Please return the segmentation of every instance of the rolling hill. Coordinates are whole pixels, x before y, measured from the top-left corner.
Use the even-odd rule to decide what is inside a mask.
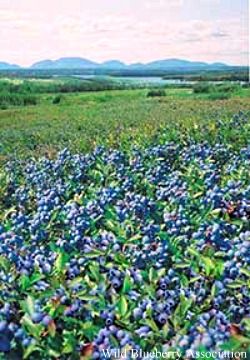
[[[40,70],[59,69],[100,69],[117,70],[121,69],[126,70],[130,70],[135,69],[140,71],[147,70],[188,70],[215,70],[226,69],[233,66],[222,63],[214,63],[210,64],[205,62],[192,61],[181,59],[168,59],[158,60],[146,63],[141,63],[125,64],[124,62],[117,60],[110,60],[99,63],[93,61],[85,58],[77,57],[64,57],[54,60],[48,59],[46,60],[42,60],[31,65],[28,69]],[[15,69],[21,68],[21,66],[12,64],[5,62],[0,62],[0,70],[4,70]]]
[[[12,64],[5,62],[0,61],[0,70],[6,70],[4,69],[9,70],[21,68],[17,65],[15,64]]]

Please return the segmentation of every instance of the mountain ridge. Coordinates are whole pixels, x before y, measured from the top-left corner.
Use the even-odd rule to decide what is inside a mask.
[[[5,69],[9,70],[13,69],[17,69],[21,67],[20,66],[15,64],[7,63],[9,62],[0,61],[0,70]]]
[[[71,68],[94,67],[98,66],[98,63],[92,61],[84,58],[78,57],[64,57],[54,60],[42,60],[38,62],[34,63],[29,67],[32,69],[45,69],[47,68],[56,69]]]
[[[110,60],[99,63],[83,58],[75,57],[67,57],[54,60],[50,60],[51,63],[47,66],[46,62],[47,60],[32,64],[30,68],[52,68],[58,68],[63,69],[72,68],[70,69],[77,68],[115,68],[113,69],[120,68],[126,69],[134,68],[151,69],[176,68],[174,67],[182,68],[187,67],[191,68],[206,67],[213,67],[215,64],[210,64],[205,62],[191,61],[183,59],[169,59],[157,60],[145,63],[129,64],[124,63],[119,60]],[[227,66],[229,65],[220,63],[220,66]]]
[[[172,58],[158,60],[152,61],[145,63],[137,63],[127,64],[119,60],[114,59],[105,61],[100,63],[90,60],[86,58],[78,57],[62,57],[55,60],[47,59],[38,61],[34,63],[26,69],[42,70],[57,69],[112,69],[123,69],[150,70],[148,69],[157,70],[172,70],[177,69],[188,70],[211,69],[209,70],[226,68],[235,66],[219,62],[210,63],[199,61],[193,61],[184,59]],[[25,68],[15,64],[11,64],[6,62],[0,61],[0,70],[7,69],[19,69]]]

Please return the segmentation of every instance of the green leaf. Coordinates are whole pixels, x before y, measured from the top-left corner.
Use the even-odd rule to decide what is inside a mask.
[[[105,218],[111,220],[117,220],[117,215],[114,209],[110,208],[109,208],[105,210]]]
[[[188,311],[192,305],[192,299],[188,299],[182,296],[181,295],[180,301],[174,313],[174,325],[175,329],[179,328],[182,324],[185,319],[186,315]]]
[[[26,275],[24,274],[20,277],[19,282],[20,286],[23,291],[27,290],[30,286],[31,285],[30,278]]]
[[[104,253],[100,251],[95,249],[96,250],[93,250],[90,252],[85,253],[84,256],[88,258],[94,258],[104,255]]]
[[[169,324],[170,323],[166,322],[163,327],[162,330],[164,337],[166,338],[168,334],[170,329]]]
[[[203,191],[199,191],[201,192],[198,192],[191,197],[194,199],[195,199],[203,195]]]
[[[153,319],[146,319],[146,321],[145,321],[148,326],[154,331],[157,333],[159,333],[159,327],[158,329],[157,325]]]
[[[132,283],[130,278],[127,274],[124,279],[122,290],[123,295],[124,294],[128,293],[131,289],[132,287]]]
[[[217,277],[221,277],[219,276],[223,275],[225,266],[224,263],[224,261],[220,261],[222,260],[218,261],[217,260],[216,265],[214,271],[214,275]]]
[[[240,271],[240,272],[250,278],[250,271],[249,270],[245,268],[241,268]]]
[[[242,320],[242,324],[244,324],[247,331],[248,332],[250,332],[250,318],[245,318]]]
[[[214,298],[216,294],[216,286],[214,283],[211,289],[211,294],[212,298]]]
[[[109,230],[113,231],[115,234],[116,228],[117,230],[117,225],[115,221],[112,219],[108,219],[110,220],[106,220],[105,224],[108,229]]]
[[[198,257],[200,257],[200,253],[194,249],[190,247],[186,250],[192,255]]]
[[[79,292],[77,295],[78,298],[85,301],[92,301],[96,299],[97,299],[99,298],[93,295],[90,295],[86,294],[85,290],[84,292]]]
[[[149,279],[150,283],[154,282],[158,280],[158,276],[156,271],[152,266],[149,270]]]
[[[219,257],[224,258],[227,254],[225,252],[219,251],[217,252],[215,252],[214,255],[215,257]]]
[[[27,331],[29,334],[33,336],[39,340],[40,340],[40,336],[42,331],[43,331],[43,326],[40,324],[34,324],[29,317],[25,315],[22,319],[22,323],[24,327]]]
[[[54,266],[55,271],[59,273],[63,272],[64,269],[69,257],[66,253],[62,252],[61,251],[58,255],[56,260]]]
[[[198,276],[194,277],[189,281],[191,283],[189,284],[199,281],[201,278],[201,276]]]
[[[41,351],[41,350],[36,344],[32,344],[28,346],[25,350],[23,355],[23,359],[28,359],[33,352],[37,351]]]
[[[4,256],[0,256],[0,270],[1,268],[5,271],[8,272],[10,269],[10,264],[9,260],[5,257]]]
[[[128,304],[125,296],[122,295],[118,303],[118,307],[119,313],[123,318],[125,316],[128,310]]]
[[[229,284],[227,284],[228,289],[229,288],[236,289],[240,288],[245,284],[243,283],[238,281],[234,281],[236,282],[233,282]]]
[[[61,354],[60,352],[50,348],[48,351],[48,353],[50,356],[55,358],[58,359]]]
[[[247,338],[240,336],[233,336],[235,337],[231,337],[229,341],[225,343],[222,347],[223,350],[236,351],[243,350],[243,346],[247,344],[250,344],[250,340]]]
[[[99,327],[95,325],[94,324],[94,323],[90,321],[85,321],[82,327],[84,334],[84,335],[89,341],[93,341],[95,337],[97,332],[99,331]]]
[[[24,291],[31,287],[34,284],[44,278],[44,275],[43,275],[39,273],[35,273],[30,276],[32,277],[28,277],[27,275],[22,275],[19,280],[19,284],[20,284],[22,290]]]
[[[45,277],[43,274],[37,273],[33,273],[30,278],[30,281],[32,285],[39,281]]]
[[[183,273],[180,277],[180,281],[182,286],[185,287],[189,285],[189,281],[187,277],[187,275],[186,277]]]
[[[208,276],[213,273],[214,268],[215,270],[215,265],[211,259],[207,257],[202,256],[201,259],[202,264],[205,269],[206,275]]]
[[[216,208],[218,209],[215,209],[211,211],[211,215],[216,216],[220,214],[221,213],[221,209],[220,208]]]
[[[101,277],[101,275],[99,271],[99,264],[95,262],[96,263],[92,263],[89,267],[90,272],[96,281],[99,282]]]
[[[76,345],[76,340],[74,334],[68,331],[64,331],[63,334],[63,351],[62,349],[63,354],[72,354],[74,352]]]
[[[182,299],[181,297],[181,303],[180,301],[181,307],[181,316],[184,318],[185,317],[187,312],[190,308],[192,304],[192,299],[188,299],[183,297]]]
[[[27,313],[31,316],[34,312],[34,301],[32,297],[30,296],[28,296],[25,301],[24,304],[26,314]]]

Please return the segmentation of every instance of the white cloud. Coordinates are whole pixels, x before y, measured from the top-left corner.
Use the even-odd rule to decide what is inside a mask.
[[[159,8],[166,8],[175,7],[179,7],[184,4],[184,0],[148,0],[145,5],[147,9],[148,8],[150,9]]]
[[[243,23],[241,18],[232,18],[197,20],[192,18],[184,19],[178,15],[177,7],[182,5],[182,0],[154,0],[146,2],[154,5],[157,10],[166,7],[173,10],[167,12],[164,10],[156,15],[147,9],[144,13],[141,1],[140,6],[134,11],[127,9],[108,9],[102,13],[94,8],[81,8],[81,11],[68,11],[58,6],[58,1],[53,2],[49,12],[45,12],[47,0],[44,0],[44,8],[40,12],[34,5],[26,12],[26,7],[22,7],[16,12],[5,6],[0,12],[0,32],[1,60],[21,63],[27,65],[42,58],[56,58],[62,56],[82,56],[99,61],[115,57],[128,62],[147,61],[159,58],[178,57],[200,60],[217,61],[224,61],[242,63],[247,61],[248,37],[247,24]],[[19,0],[22,2],[27,4],[25,0]]]

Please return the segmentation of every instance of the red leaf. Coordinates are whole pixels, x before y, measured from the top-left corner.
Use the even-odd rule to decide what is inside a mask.
[[[230,324],[230,332],[232,336],[240,334],[240,330],[239,327],[235,324]]]
[[[94,348],[94,347],[92,343],[88,343],[88,344],[83,345],[81,352],[82,355],[85,356],[91,356],[93,352]]]

